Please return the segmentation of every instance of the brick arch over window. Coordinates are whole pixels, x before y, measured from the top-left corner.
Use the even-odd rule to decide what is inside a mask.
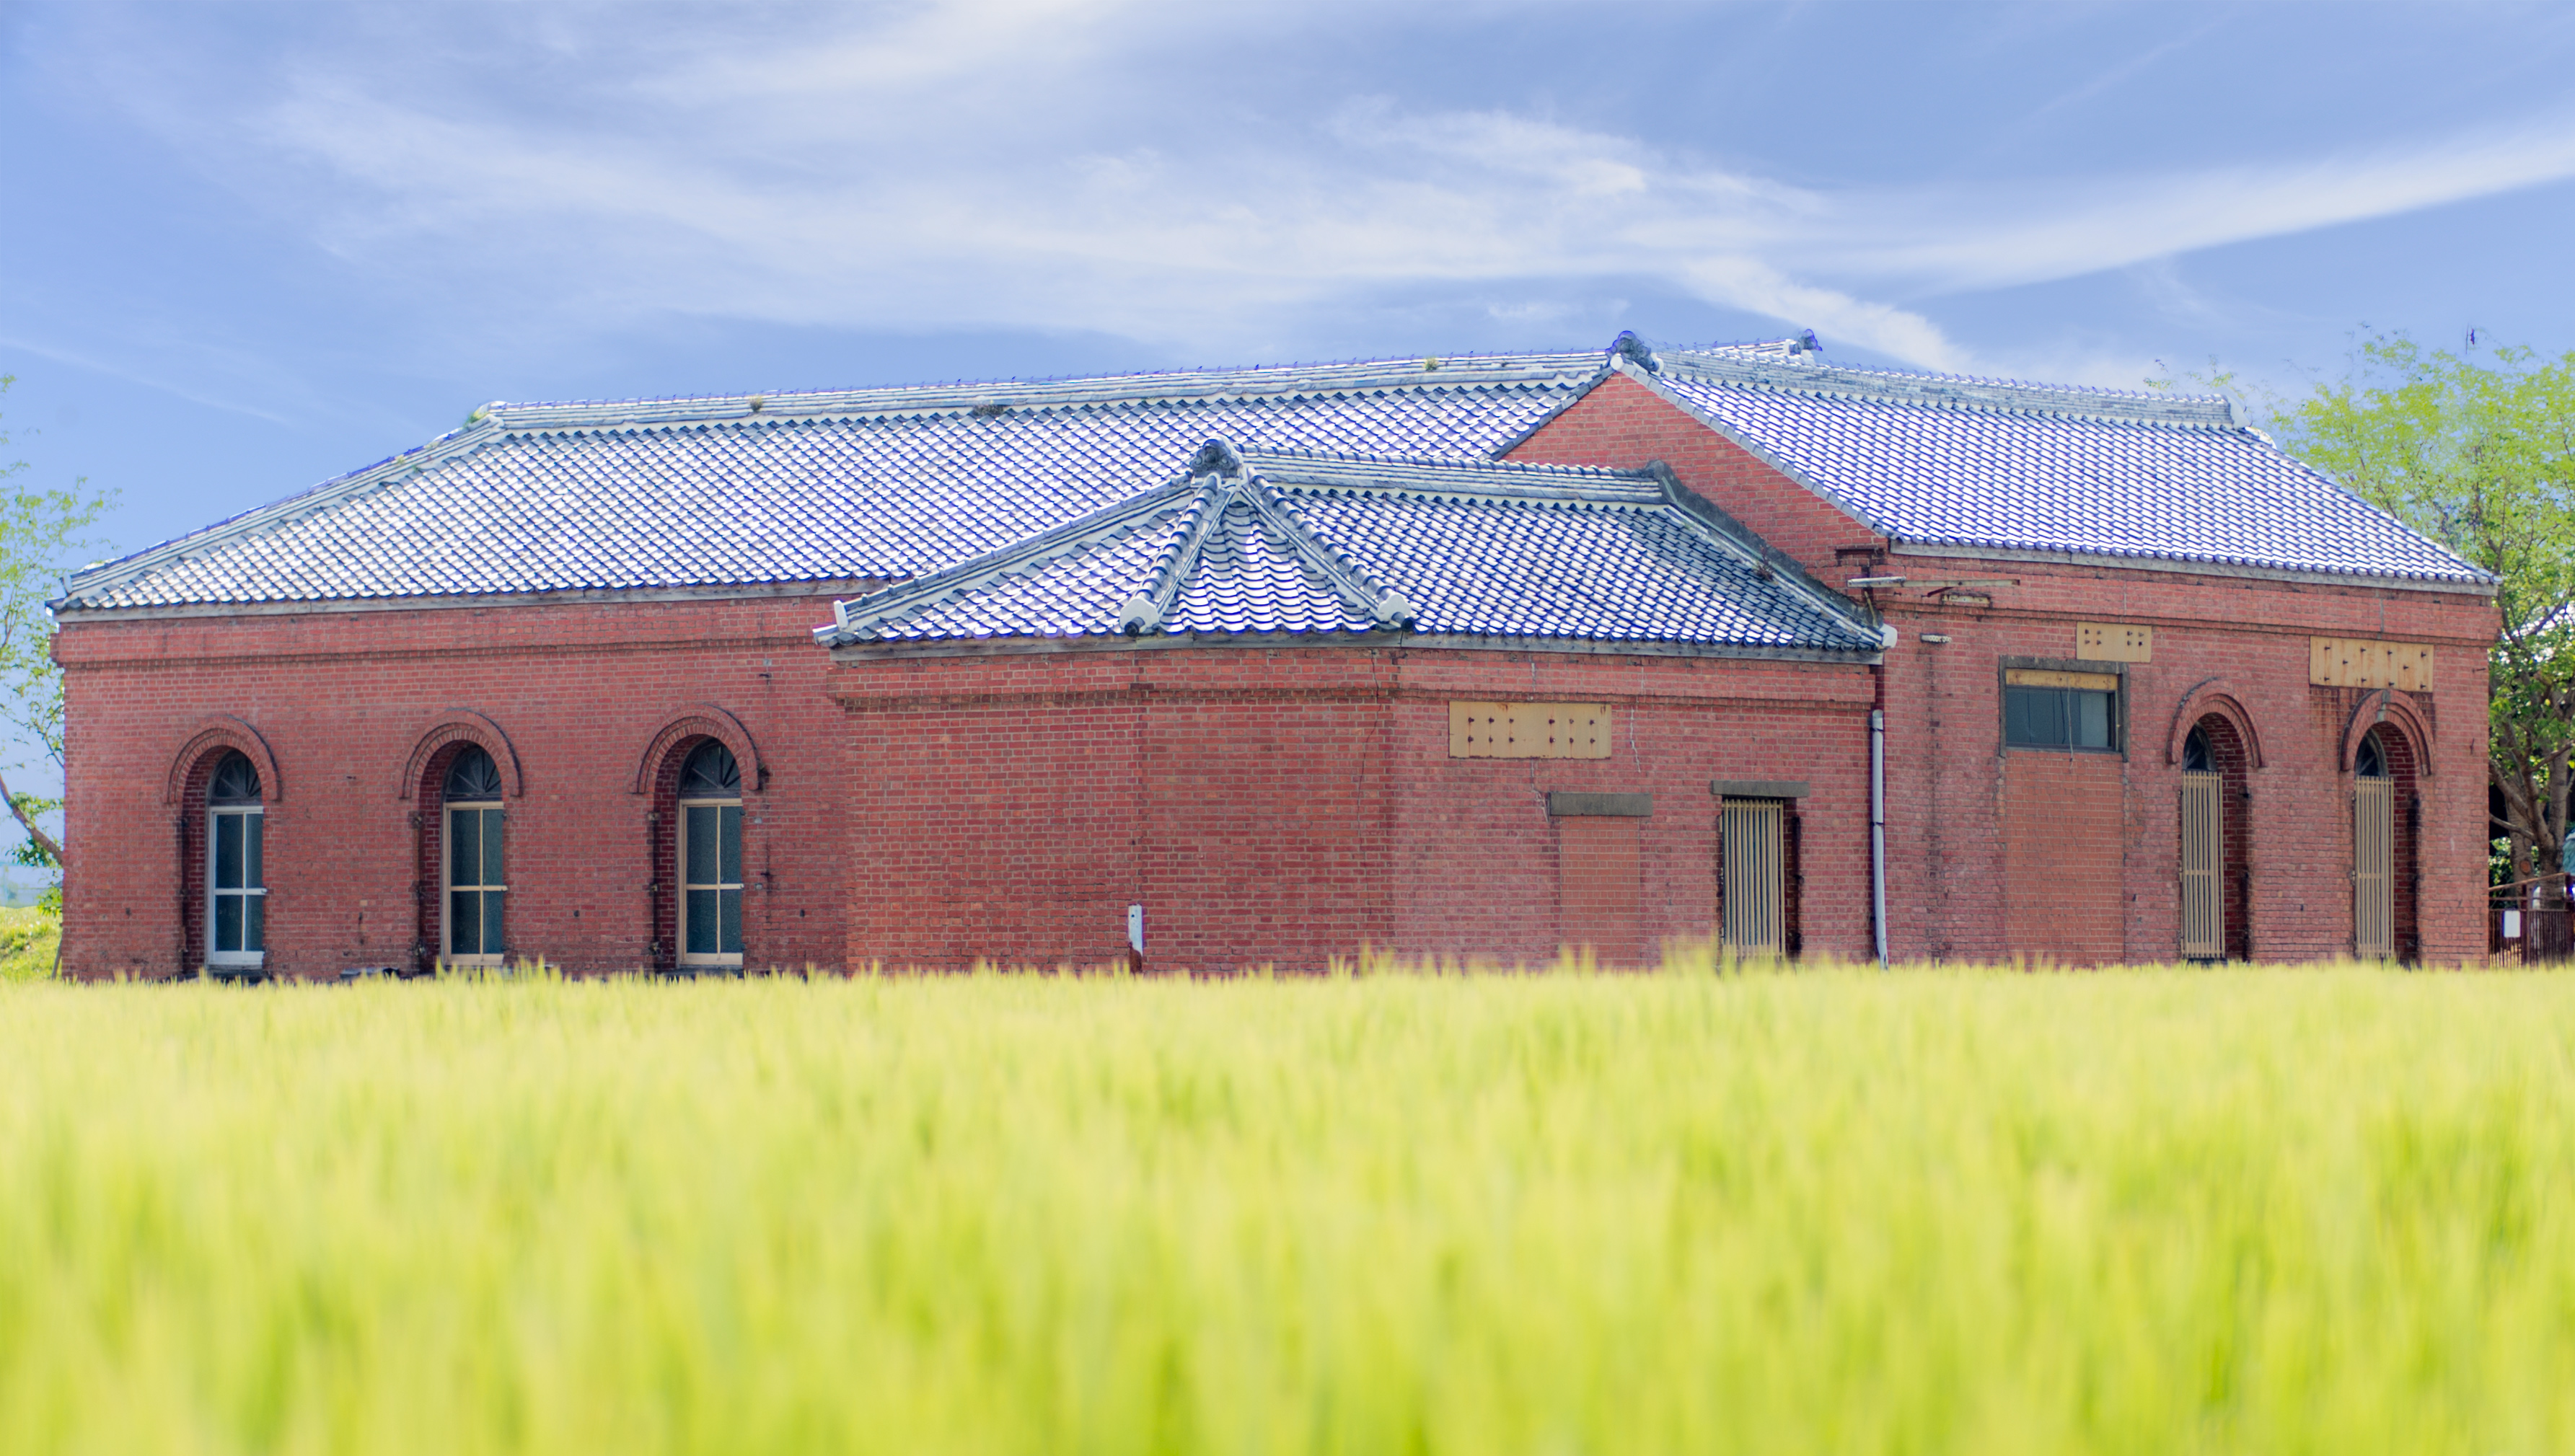
[[[398,797],[408,800],[418,797],[432,765],[450,745],[463,741],[475,743],[490,753],[502,776],[507,797],[522,797],[524,790],[520,764],[510,738],[492,719],[471,710],[450,710],[420,735],[403,771]]]
[[[2248,712],[2222,679],[2211,678],[2201,682],[2184,695],[2174,714],[2167,741],[2166,764],[2174,766],[2181,764],[2188,735],[2204,718],[2215,717],[2224,721],[2236,733],[2248,768],[2259,769],[2266,766],[2259,734]]]
[[[164,802],[175,808],[174,835],[178,867],[181,962],[174,970],[181,976],[198,974],[207,962],[208,794],[215,769],[230,753],[239,751],[252,762],[259,778],[263,803],[275,803],[283,797],[274,757],[262,736],[245,721],[228,716],[214,716],[200,721],[172,761]],[[277,916],[273,906],[268,920],[273,931]]]
[[[2380,689],[2361,699],[2346,727],[2340,746],[2338,771],[2347,775],[2355,771],[2361,741],[2375,728],[2385,728],[2401,740],[2401,746],[2408,749],[2413,771],[2425,777],[2434,775],[2433,735],[2431,725],[2408,695],[2394,689]]]
[[[765,791],[769,771],[751,734],[738,718],[720,706],[701,704],[668,722],[651,739],[639,759],[629,791],[640,796],[654,791],[659,777],[676,771],[674,749],[698,739],[712,738],[724,743],[742,768],[745,792]]]
[[[263,736],[246,721],[227,715],[216,715],[200,720],[172,760],[165,785],[164,804],[182,805],[192,787],[202,794],[204,776],[225,749],[240,751],[251,760],[259,776],[263,802],[282,801],[284,784],[273,755]]]
[[[667,973],[680,968],[678,794],[680,776],[687,760],[704,742],[720,742],[732,753],[741,772],[746,797],[765,782],[767,769],[758,760],[756,744],[737,719],[721,708],[704,705],[672,721],[655,734],[638,766],[634,792],[650,795],[647,818],[651,873],[649,960],[655,970]],[[767,929],[765,895],[756,920],[751,896],[745,896],[745,964]],[[760,835],[746,821],[744,844],[745,861],[765,860]]]

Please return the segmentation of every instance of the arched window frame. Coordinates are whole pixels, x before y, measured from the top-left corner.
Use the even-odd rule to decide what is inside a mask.
[[[441,777],[440,822],[440,961],[452,965],[501,966],[508,958],[508,902],[506,781],[496,760],[480,744],[468,743],[449,757]]]
[[[2379,708],[2366,701],[2350,727],[2344,752],[2351,785],[2352,949],[2357,956],[2411,963],[2420,956],[2421,779],[2429,775],[2431,759],[2419,717],[2403,702]]]
[[[739,759],[723,741],[709,736],[689,748],[681,760],[677,793],[673,867],[676,961],[684,971],[739,969],[743,963],[743,922],[745,879],[743,840],[744,807]]]
[[[2199,717],[2178,727],[2171,757],[2179,771],[2178,866],[2180,956],[2195,960],[2246,960],[2253,956],[2251,862],[2251,781],[2257,748],[2231,700],[2205,697]]]
[[[257,763],[237,748],[225,751],[213,762],[207,781],[202,941],[207,969],[219,975],[263,972],[266,962],[265,800]]]

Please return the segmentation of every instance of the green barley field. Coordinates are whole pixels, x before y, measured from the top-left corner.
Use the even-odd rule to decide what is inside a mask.
[[[1648,975],[1403,975],[1214,981],[1021,975],[711,983],[472,981],[270,989],[0,983],[0,1452],[2101,1452],[2536,1453],[2575,1450],[2575,976],[2363,970],[1711,974],[1705,964]]]

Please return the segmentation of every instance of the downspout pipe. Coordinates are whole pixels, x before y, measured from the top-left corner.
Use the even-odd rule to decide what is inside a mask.
[[[1884,711],[1872,709],[1869,722],[1869,796],[1872,905],[1875,955],[1882,971],[1888,966],[1888,951],[1885,833]]]

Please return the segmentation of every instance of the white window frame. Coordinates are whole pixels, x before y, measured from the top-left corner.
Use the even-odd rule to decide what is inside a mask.
[[[508,815],[504,801],[497,799],[450,800],[441,805],[440,863],[441,867],[440,928],[442,963],[452,965],[500,966],[507,963],[507,949],[460,955],[454,951],[453,916],[455,884],[454,817],[460,811],[485,812],[498,810],[504,827],[503,882],[496,884],[479,882],[461,887],[475,890],[498,891],[504,895],[505,940],[509,898],[506,827]]]
[[[746,885],[741,881],[692,882],[688,876],[690,807],[704,807],[718,809],[719,839],[716,856],[719,877],[722,873],[721,810],[730,807],[740,814],[744,811],[743,799],[739,796],[681,798],[677,803],[678,832],[673,836],[676,853],[673,881],[677,887],[675,921],[677,963],[683,967],[740,968],[745,960],[742,951],[689,952],[689,896],[692,889],[729,891],[743,897]],[[720,908],[717,944],[722,944]]]
[[[205,963],[210,968],[238,970],[264,969],[265,962],[265,876],[264,803],[212,803],[208,805],[206,855],[204,870],[206,888],[204,933]],[[260,885],[218,889],[217,872],[221,820],[228,817],[261,820],[262,847]],[[260,900],[262,908],[261,950],[217,950],[218,899],[225,897]]]

